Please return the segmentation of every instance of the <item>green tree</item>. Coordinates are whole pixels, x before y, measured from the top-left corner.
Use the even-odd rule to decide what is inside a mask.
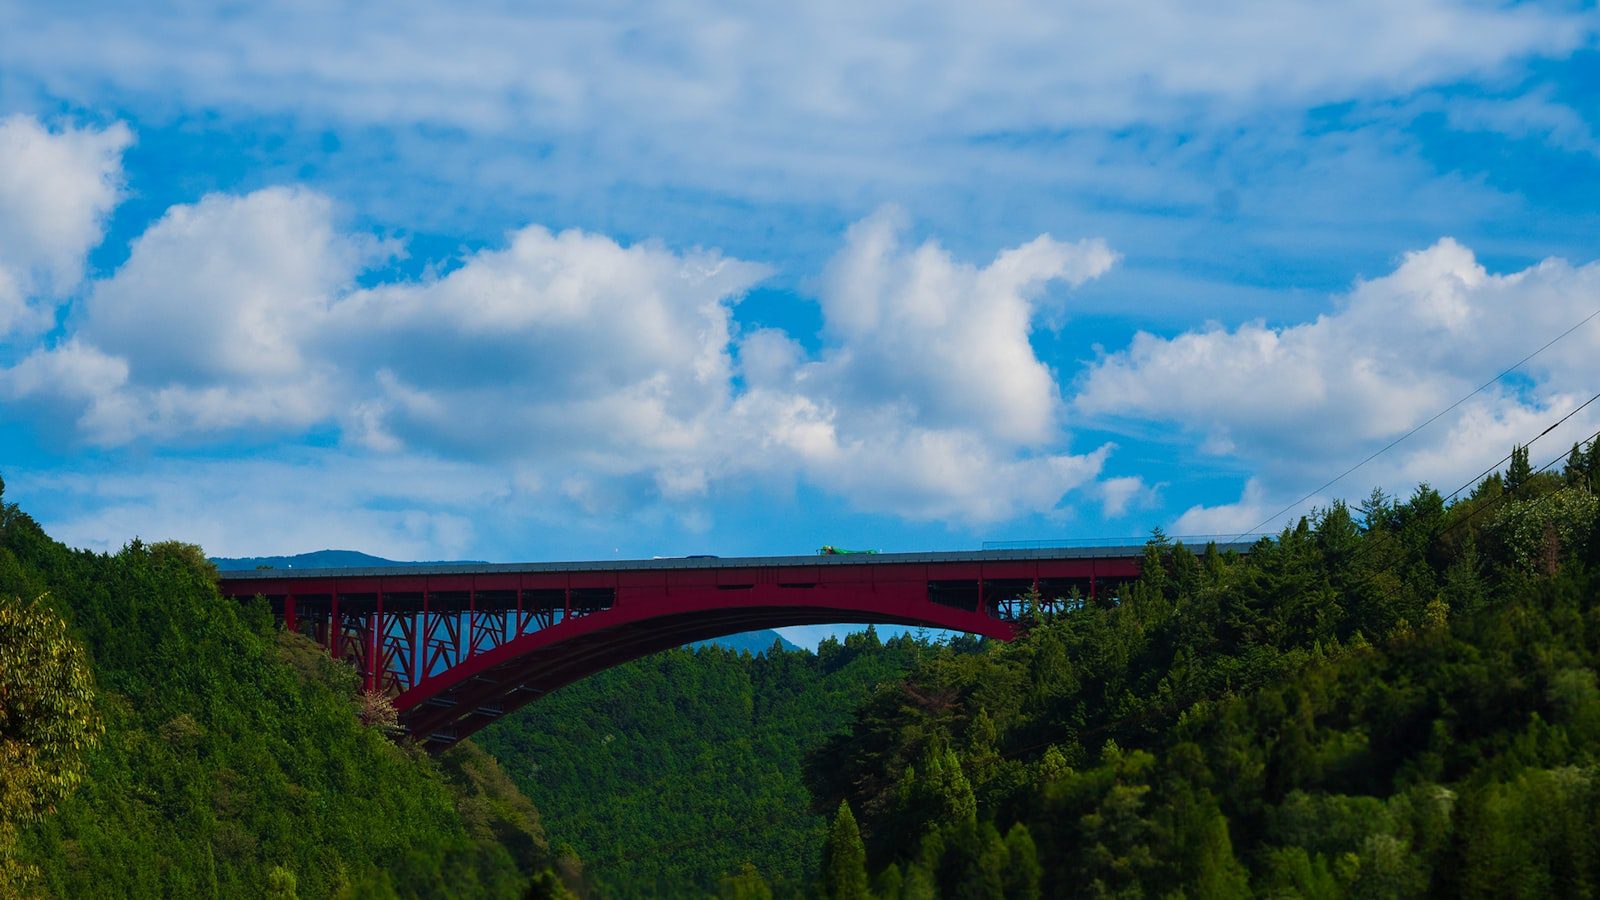
[[[17,598],[0,595],[0,895],[27,877],[28,868],[12,862],[15,828],[53,809],[84,777],[86,753],[95,745],[103,728],[95,709],[94,685],[83,648],[69,636],[65,622],[40,602],[24,603]]]
[[[724,877],[719,883],[718,900],[772,900],[773,894],[770,887],[753,864],[746,861],[738,873]]]
[[[866,853],[855,818],[847,801],[841,801],[824,845],[823,854],[821,894],[828,900],[863,900],[870,897],[866,867]]]
[[[298,896],[297,887],[297,880],[293,872],[281,866],[275,866],[269,870],[267,875],[266,896],[270,900],[297,900]]]

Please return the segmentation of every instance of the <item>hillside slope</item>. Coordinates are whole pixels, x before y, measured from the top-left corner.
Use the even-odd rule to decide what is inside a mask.
[[[242,608],[217,596],[212,567],[192,545],[132,543],[114,556],[73,551],[47,537],[28,516],[0,501],[0,594],[45,603],[64,617],[89,653],[105,735],[89,755],[87,779],[55,812],[21,833],[20,860],[39,872],[37,888],[58,897],[259,897],[271,890],[301,896],[523,896],[533,872],[550,864],[537,814],[492,764],[466,751],[442,764],[357,723],[352,698],[356,680],[347,667],[330,662],[305,640],[279,632],[264,607]]]
[[[824,810],[839,810],[822,887],[836,894],[872,874],[879,896],[1025,896],[1080,891],[1094,896],[1317,897],[1591,897],[1600,892],[1600,581],[1600,466],[1581,462],[1563,474],[1495,476],[1454,506],[1426,486],[1402,504],[1375,495],[1356,518],[1338,504],[1238,557],[1152,542],[1141,579],[1114,601],[1042,619],[1023,640],[978,654],[937,653],[921,659],[904,680],[883,687],[859,710],[851,727],[809,757],[810,782]]]

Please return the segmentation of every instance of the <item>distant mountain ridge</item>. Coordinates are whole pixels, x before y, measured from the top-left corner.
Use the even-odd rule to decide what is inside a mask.
[[[784,651],[800,651],[804,649],[789,641],[775,630],[767,629],[763,630],[735,634],[693,643],[686,646],[693,648],[709,646],[719,646],[736,652],[747,651],[754,655],[762,655],[770,650],[776,640]]]
[[[250,557],[238,558],[212,558],[212,562],[222,571],[246,571],[264,567],[273,568],[370,568],[426,564],[476,563],[483,561],[469,560],[457,560],[422,563],[390,560],[357,551],[328,549],[287,556]]]
[[[211,558],[212,562],[222,571],[250,571],[265,567],[274,569],[373,568],[428,564],[478,563],[474,560],[457,560],[423,563],[391,560],[357,551],[325,549],[296,555],[234,558]],[[779,642],[785,651],[794,651],[803,649],[769,629],[724,636],[687,645],[691,647],[720,646],[736,652],[747,651],[754,655],[760,655],[771,649],[774,641]]]

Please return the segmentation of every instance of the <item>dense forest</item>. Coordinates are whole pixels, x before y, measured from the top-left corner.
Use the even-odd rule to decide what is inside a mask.
[[[48,539],[24,513],[0,505],[0,889],[63,896],[511,896],[936,897],[1143,896],[1244,897],[1595,896],[1600,881],[1600,446],[1576,447],[1563,468],[1535,473],[1519,447],[1508,470],[1450,498],[1424,485],[1402,501],[1376,492],[1355,508],[1335,503],[1240,556],[1151,538],[1142,577],[1092,602],[1036,603],[1017,642],[889,640],[865,632],[810,652],[737,653],[714,647],[672,651],[608,671],[526,708],[436,760],[363,721],[351,673],[273,625],[264,608],[220,603],[196,547],[134,543],[112,556],[72,551]],[[72,727],[28,730],[52,710]]]
[[[878,683],[899,679],[915,661],[934,651],[928,642],[904,635],[882,643],[872,630],[822,642],[817,653],[785,650],[776,642],[759,656],[715,646],[667,651],[593,676],[528,706],[476,737],[545,813],[545,824],[554,841],[570,845],[584,861],[586,878],[598,890],[613,897],[702,896],[717,892],[723,879],[752,871],[783,894],[802,894],[818,865],[827,820],[814,810],[802,774],[802,759],[829,736],[844,731],[861,703]]]
[[[1425,486],[1401,503],[1376,493],[1355,511],[1337,503],[1239,557],[1151,541],[1142,578],[1102,605],[1040,618],[1022,641],[932,653],[864,704],[850,730],[810,755],[808,774],[820,807],[833,813],[820,887],[831,897],[1199,896],[1360,897],[1461,896],[1588,897],[1600,892],[1600,538],[1595,489],[1600,479],[1600,447],[1574,448],[1563,472],[1532,472],[1520,447],[1507,474],[1489,477],[1458,503]]]

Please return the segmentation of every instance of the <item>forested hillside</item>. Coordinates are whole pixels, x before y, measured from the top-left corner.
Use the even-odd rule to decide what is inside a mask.
[[[113,557],[66,550],[16,509],[0,506],[0,655],[21,611],[53,610],[87,653],[91,727],[47,738],[89,743],[82,770],[51,781],[15,779],[33,761],[0,744],[0,792],[9,799],[64,786],[65,799],[40,817],[0,815],[0,878],[57,896],[537,896],[564,891],[556,872],[589,896],[1068,897],[1596,896],[1600,886],[1600,448],[1576,449],[1562,472],[1532,473],[1525,452],[1456,503],[1425,486],[1403,502],[1375,494],[1355,509],[1335,504],[1240,556],[1151,540],[1142,579],[1095,603],[1031,615],[1026,635],[1011,645],[963,638],[945,645],[864,633],[805,654],[774,647],[760,656],[714,647],[670,651],[605,672],[528,706],[437,761],[358,723],[351,672],[273,626],[265,610],[218,602],[206,561],[188,545],[131,545]],[[39,694],[64,709],[79,695],[70,678]]]
[[[1533,474],[1520,450],[1507,476],[1493,476],[1458,504],[1425,487],[1404,503],[1376,495],[1354,512],[1337,504],[1240,557],[1151,542],[1142,579],[1105,604],[1044,618],[1018,643],[926,655],[903,681],[882,687],[859,712],[851,730],[812,754],[807,768],[820,808],[835,816],[822,876],[828,896],[862,896],[869,881],[877,897],[963,896],[1589,897],[1600,891],[1600,612],[1596,488],[1600,451],[1575,449],[1564,473]]]
[[[933,651],[927,643],[908,636],[881,642],[873,631],[824,642],[817,653],[786,650],[776,643],[759,656],[715,646],[668,651],[601,673],[546,697],[485,730],[477,737],[542,809],[553,843],[569,843],[585,861],[585,879],[614,897],[701,896],[716,892],[724,878],[751,869],[785,894],[799,894],[812,878],[820,856],[825,819],[814,811],[800,771],[804,754],[847,725],[855,709],[879,682],[897,681],[914,661]]]
[[[23,659],[0,674],[0,841],[0,897],[40,893],[60,897],[524,897],[536,872],[552,865],[536,811],[489,758],[467,745],[438,761],[394,743],[380,730],[357,722],[353,672],[275,627],[265,608],[245,609],[217,597],[210,563],[192,545],[134,543],[112,556],[70,550],[48,538],[32,520],[0,497],[0,623],[0,660]],[[88,710],[30,701],[60,696],[57,684],[28,684],[76,658],[88,663]],[[64,618],[69,627],[47,656],[6,644],[19,622],[40,634]],[[65,772],[66,796],[49,812],[50,795],[36,791],[38,772]],[[62,721],[39,723],[56,709],[80,713]],[[30,754],[29,745],[60,745],[63,753]],[[545,894],[558,889],[546,871],[536,887]],[[71,743],[51,738],[84,722]],[[25,809],[19,799],[32,796],[45,808]]]

